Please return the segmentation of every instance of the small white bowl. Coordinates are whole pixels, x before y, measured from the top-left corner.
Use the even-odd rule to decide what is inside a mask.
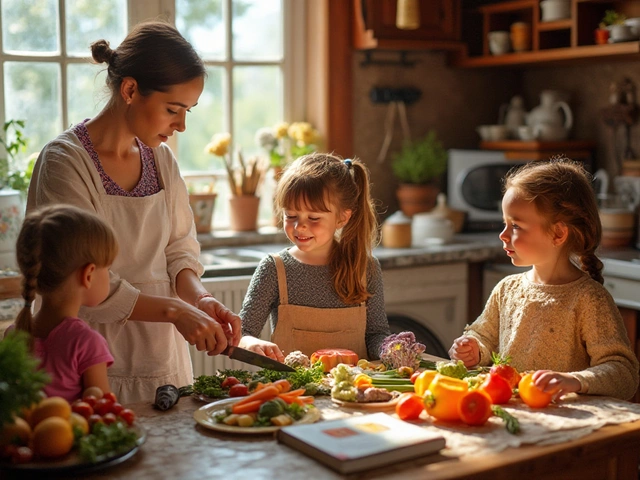
[[[625,24],[628,25],[631,29],[631,35],[632,35],[634,39],[636,39],[640,38],[640,17],[634,17],[625,20]]]
[[[571,14],[571,2],[568,0],[544,0],[540,2],[540,7],[542,11],[542,17],[541,19],[543,22],[560,20],[570,18]]]

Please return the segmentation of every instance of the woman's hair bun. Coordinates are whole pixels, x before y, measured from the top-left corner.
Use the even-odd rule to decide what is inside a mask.
[[[92,56],[94,60],[98,63],[106,63],[110,64],[112,59],[115,52],[111,49],[108,41],[103,39],[92,43],[90,49],[91,47]]]

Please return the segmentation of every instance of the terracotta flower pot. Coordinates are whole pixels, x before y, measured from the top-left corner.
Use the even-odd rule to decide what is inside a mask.
[[[594,33],[595,43],[598,44],[607,44],[610,36],[610,34],[609,30],[605,29],[596,29]]]
[[[229,199],[230,203],[230,227],[232,231],[256,231],[259,207],[260,197],[249,195],[243,195],[239,196],[233,196]]]
[[[405,215],[412,216],[417,213],[431,211],[436,204],[437,193],[441,192],[438,186],[430,184],[419,185],[415,184],[400,184],[396,192],[400,208]]]

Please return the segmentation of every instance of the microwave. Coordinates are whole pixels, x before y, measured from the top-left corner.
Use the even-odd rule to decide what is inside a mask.
[[[449,207],[467,212],[466,229],[470,231],[501,231],[503,219],[501,207],[503,184],[505,176],[512,168],[522,165],[527,162],[507,159],[503,151],[449,149],[447,183]]]

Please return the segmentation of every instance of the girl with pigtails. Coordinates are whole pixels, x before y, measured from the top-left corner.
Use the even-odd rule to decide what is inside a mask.
[[[107,367],[114,363],[105,338],[77,317],[81,306],[93,307],[105,300],[109,293],[109,269],[117,254],[118,248],[114,233],[107,224],[94,214],[69,205],[57,205],[34,210],[26,216],[18,237],[16,250],[18,264],[23,277],[23,296],[25,303],[15,322],[15,329],[29,332],[34,353],[41,361],[41,366],[51,377],[52,381],[43,389],[48,396],[61,396],[70,402],[81,397],[86,387],[97,386],[104,392],[111,392],[107,376]],[[31,309],[36,293],[41,296],[41,306],[36,314],[32,316]]]
[[[384,304],[381,268],[372,251],[378,240],[378,230],[375,209],[370,193],[369,172],[360,160],[345,160],[329,154],[314,153],[299,158],[287,168],[278,182],[274,200],[275,207],[282,220],[285,233],[293,245],[264,259],[259,265],[252,279],[240,313],[243,335],[240,346],[281,361],[285,354],[298,350],[308,355],[321,348],[343,348],[353,350],[361,358],[378,359],[383,339],[390,334]],[[271,343],[258,338],[268,318],[270,319]]]
[[[494,289],[480,317],[465,329],[465,334],[455,341],[449,352],[452,359],[461,360],[468,366],[491,364],[491,353],[496,352],[512,358],[512,365],[519,371],[535,370],[533,377],[536,386],[558,398],[571,392],[611,396],[627,400],[633,397],[638,387],[638,362],[631,348],[622,318],[611,296],[603,286],[602,263],[596,255],[602,231],[594,193],[588,174],[580,164],[564,159],[554,159],[549,162],[532,162],[507,174],[502,204],[504,228],[500,234],[504,249],[514,266],[531,267],[527,272],[506,277]]]

